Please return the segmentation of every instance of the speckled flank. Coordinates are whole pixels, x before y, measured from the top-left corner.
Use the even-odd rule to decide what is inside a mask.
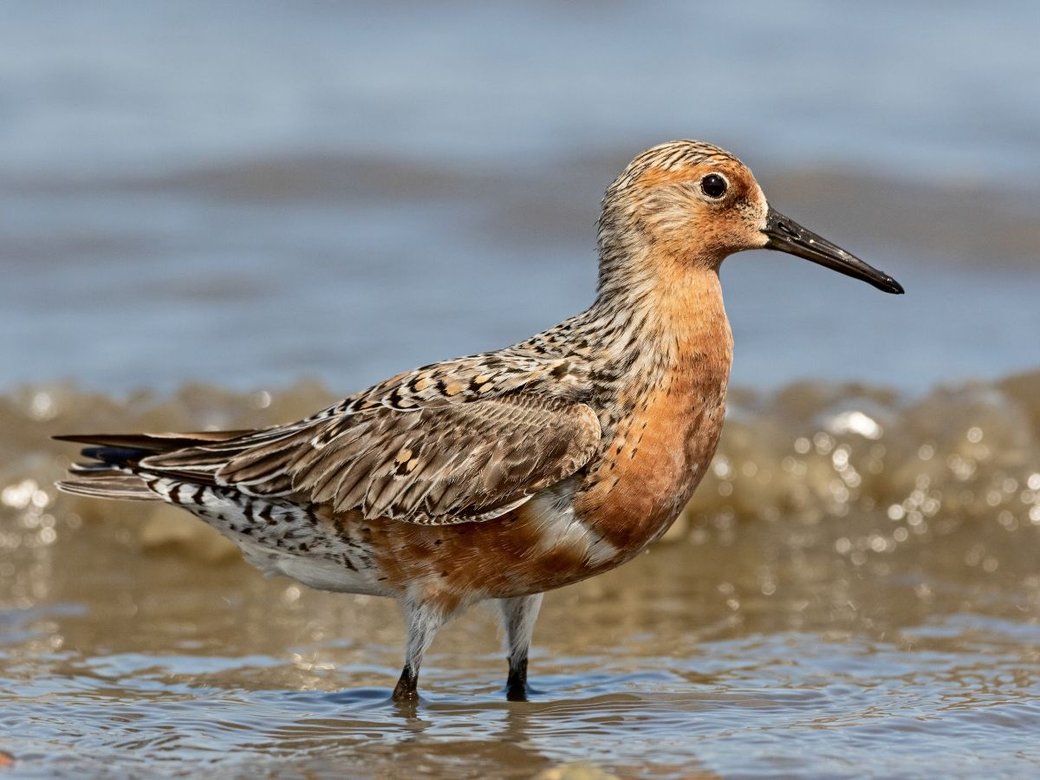
[[[771,245],[860,277],[893,293],[899,284],[771,210],[750,171],[729,153],[705,143],[677,140],[640,154],[606,191],[598,234],[600,272],[597,296],[591,308],[529,339],[498,351],[439,362],[394,376],[306,419],[269,429],[221,433],[67,437],[95,445],[83,452],[95,462],[77,466],[62,488],[95,496],[161,500],[186,508],[238,543],[249,560],[268,573],[285,574],[315,588],[392,596],[404,605],[409,625],[406,661],[394,698],[414,699],[422,655],[440,626],[460,610],[483,599],[501,599],[510,645],[509,699],[524,697],[528,647],[541,593],[610,569],[633,557],[672,524],[705,473],[721,434],[733,339],[723,305],[718,268],[731,252]]]

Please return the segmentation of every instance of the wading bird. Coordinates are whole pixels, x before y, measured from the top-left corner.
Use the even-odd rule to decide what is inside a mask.
[[[269,574],[284,574],[316,589],[393,597],[403,605],[407,623],[406,661],[392,698],[414,701],[422,658],[439,628],[472,603],[497,599],[508,638],[508,699],[526,699],[528,650],[543,592],[613,569],[636,555],[670,527],[704,475],[720,438],[733,345],[717,272],[725,257],[741,250],[769,248],[799,256],[896,294],[904,291],[896,281],[772,209],[749,169],[729,153],[706,143],[684,140],[659,145],[637,156],[607,189],[597,230],[600,265],[597,297],[589,309],[516,345],[501,350],[435,363],[393,377],[298,422],[256,430],[222,432],[59,436],[90,445],[82,452],[91,462],[74,466],[61,489],[86,496],[164,501],[185,508],[234,541],[250,562]]]

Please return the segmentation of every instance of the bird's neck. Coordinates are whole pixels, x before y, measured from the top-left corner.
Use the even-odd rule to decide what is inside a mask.
[[[603,458],[579,488],[575,505],[578,516],[594,518],[596,532],[622,551],[612,564],[625,560],[663,533],[674,520],[705,473],[719,439],[724,417],[726,388],[732,359],[732,339],[722,300],[718,275],[714,270],[693,268],[670,280],[662,277],[640,291],[625,287],[608,296],[601,295],[588,314],[600,323],[598,349],[607,367],[594,384],[601,425]]]
[[[596,301],[586,314],[585,320],[603,355],[632,382],[657,384],[666,379],[676,379],[692,373],[706,382],[726,386],[732,361],[732,335],[725,311],[718,272],[707,265],[659,262],[655,264],[645,263],[615,267],[625,277],[602,276]]]

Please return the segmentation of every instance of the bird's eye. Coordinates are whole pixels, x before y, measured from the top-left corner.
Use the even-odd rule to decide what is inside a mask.
[[[728,185],[727,180],[721,175],[714,172],[703,177],[700,182],[701,191],[710,198],[715,199],[719,199],[726,193]]]

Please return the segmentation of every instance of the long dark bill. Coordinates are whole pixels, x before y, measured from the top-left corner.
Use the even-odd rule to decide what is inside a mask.
[[[890,276],[874,268],[836,245],[798,224],[770,207],[768,212],[764,232],[768,239],[766,248],[785,252],[814,262],[851,277],[862,280],[885,292],[896,294],[904,293],[903,287]]]

